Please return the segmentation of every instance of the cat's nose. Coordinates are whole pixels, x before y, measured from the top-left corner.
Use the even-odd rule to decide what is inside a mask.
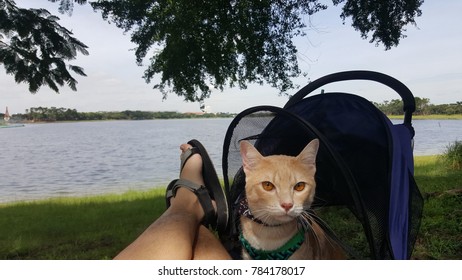
[[[286,202],[280,204],[283,209],[287,212],[293,207],[293,203],[284,203]]]

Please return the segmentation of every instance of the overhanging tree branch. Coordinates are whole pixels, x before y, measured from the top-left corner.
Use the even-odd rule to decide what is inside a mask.
[[[62,86],[66,83],[71,89],[75,91],[77,82],[71,75],[69,71],[70,70],[79,75],[86,76],[82,68],[70,65],[66,65],[65,61],[74,60],[78,52],[88,56],[87,46],[72,36],[72,32],[62,26],[57,22],[59,18],[50,14],[46,9],[22,9],[17,7],[14,1],[10,0],[0,0],[0,63],[3,64],[7,74],[13,74],[17,83],[29,83],[29,92],[36,93],[42,85],[47,85],[54,91],[59,93],[58,85]]]
[[[175,0],[94,0],[48,0],[59,3],[59,12],[71,14],[74,3],[83,4],[90,3],[95,10],[100,10],[104,18],[125,31],[131,33],[131,40],[137,45],[135,54],[138,65],[147,64],[143,78],[149,83],[159,76],[161,81],[153,86],[160,90],[165,98],[172,92],[189,101],[201,101],[210,96],[212,88],[223,90],[226,86],[246,88],[249,83],[269,84],[285,94],[295,86],[291,80],[300,74],[297,57],[297,50],[293,42],[294,37],[304,35],[303,15],[310,15],[327,8],[326,1],[318,0]],[[28,18],[43,18],[41,25],[51,27],[37,29],[36,25],[27,27],[20,24],[11,13],[12,0],[0,0],[1,9],[0,34],[0,59],[8,73],[14,74],[17,82],[29,82],[31,91],[35,91],[43,84],[47,84],[55,90],[66,81],[73,89],[77,81],[70,76],[65,67],[59,67],[51,58],[66,60],[73,59],[78,51],[87,55],[86,46],[71,36],[70,32],[56,23],[57,19],[44,10],[18,10]],[[422,0],[332,0],[333,5],[343,5],[340,17],[344,20],[351,18],[353,27],[360,32],[361,37],[379,45],[383,44],[386,50],[398,45],[399,41],[405,37],[406,25],[415,23],[415,18],[421,15]],[[70,70],[80,75],[84,75],[83,69],[70,66]],[[60,52],[52,47],[60,44],[66,47]],[[59,35],[55,37],[53,31]]]

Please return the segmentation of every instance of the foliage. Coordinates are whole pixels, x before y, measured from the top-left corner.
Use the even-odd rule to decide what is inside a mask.
[[[65,61],[75,59],[77,52],[88,55],[87,46],[72,36],[72,32],[58,24],[59,18],[50,14],[46,9],[24,9],[18,8],[13,0],[0,0],[0,63],[4,65],[7,74],[13,74],[17,83],[25,82],[29,84],[29,91],[33,93],[37,92],[42,85],[46,85],[55,91],[59,92],[58,86],[68,85],[72,90],[76,90],[77,81],[71,75],[68,69],[79,75],[85,76],[84,70],[81,67],[70,64],[66,65]]]
[[[230,117],[233,115],[226,113],[181,113],[173,111],[154,112],[137,110],[135,111],[127,110],[120,112],[79,112],[75,109],[62,108],[50,107],[52,108],[42,107],[32,107],[23,114],[14,114],[12,117],[16,122],[22,120],[37,122],[71,121],[107,120],[141,120],[164,119],[198,118],[207,118]]]
[[[168,92],[166,88],[172,86],[174,92],[190,101],[199,101],[210,96],[210,85],[223,91],[224,85],[245,87],[247,82],[262,84],[266,82],[284,92],[293,87],[291,78],[298,76],[300,72],[297,63],[296,49],[292,41],[294,37],[302,34],[301,29],[306,27],[299,13],[310,14],[326,8],[316,0],[266,1],[191,1],[187,0],[169,1],[104,1],[92,3],[93,8],[102,10],[104,18],[115,22],[117,26],[127,31],[132,30],[132,40],[136,45],[136,61],[141,65],[151,49],[155,48],[144,76],[147,83],[151,82],[155,75],[161,73],[161,82],[153,87],[160,89],[165,97]]]
[[[421,15],[421,10],[418,8],[423,4],[423,0],[370,0],[333,0],[334,4],[345,2],[341,16],[344,20],[348,17],[351,17],[353,22],[352,25],[357,31],[360,31],[361,35],[365,40],[371,34],[371,42],[381,43],[388,49],[399,44],[399,40],[404,37],[403,31],[405,31],[404,27],[408,24],[415,24],[414,18]]]
[[[447,146],[446,150],[443,155],[443,158],[450,167],[456,170],[458,170],[462,169],[462,141],[455,141],[455,142]]]
[[[305,17],[327,8],[324,0],[292,0],[282,1],[260,0],[232,0],[228,1],[210,0],[191,1],[187,0],[139,0],[135,1],[115,0],[48,0],[52,2],[59,2],[59,11],[71,14],[74,3],[83,4],[90,3],[95,10],[102,10],[103,17],[131,34],[131,39],[136,45],[136,59],[138,64],[148,63],[143,78],[149,83],[159,74],[161,81],[153,86],[160,90],[165,98],[171,91],[189,101],[200,101],[210,96],[212,88],[223,90],[226,86],[245,89],[249,83],[267,83],[276,88],[283,94],[295,87],[291,79],[300,74],[297,58],[297,50],[293,42],[294,37],[304,35]],[[421,15],[422,0],[332,0],[333,5],[344,5],[341,16],[345,22],[348,18],[352,18],[352,26],[361,33],[362,38],[372,37],[369,41],[384,45],[386,49],[397,46],[408,24],[415,24],[415,18]],[[43,37],[48,37],[48,32],[43,32]]]
[[[154,48],[153,55],[144,76],[147,82],[151,82],[154,76],[161,73],[161,82],[153,87],[160,89],[165,98],[170,87],[178,96],[184,96],[186,100],[195,101],[202,100],[210,95],[211,89],[209,85],[221,90],[226,86],[246,88],[247,83],[267,83],[284,93],[295,87],[290,79],[300,74],[297,59],[297,50],[292,41],[295,36],[304,35],[303,30],[305,26],[303,17],[327,8],[317,0],[302,0],[280,1],[263,0],[259,1],[238,0],[230,1],[152,1],[146,0],[131,2],[120,0],[100,0],[92,3],[93,7],[102,11],[105,18],[115,23],[126,31],[132,31],[132,41],[137,44],[136,53],[137,63],[142,64],[149,51]],[[393,1],[377,0],[370,6],[368,1],[346,0],[348,1],[332,1],[335,5],[345,3],[342,18],[352,17],[354,27],[365,37],[372,32],[372,41],[385,44],[386,49],[398,44],[404,26],[409,23],[414,23],[414,17],[421,15],[419,8],[423,1],[409,1],[397,0]]]
[[[80,4],[86,4],[87,2],[87,0],[49,0],[47,1],[54,2],[59,2],[59,9],[58,9],[60,13],[67,13],[72,16],[72,12],[74,7],[74,2]]]
[[[127,110],[119,112],[115,111],[111,112],[79,112],[75,109],[50,107],[52,108],[42,107],[32,107],[23,114],[15,114],[11,116],[11,122],[19,122],[24,120],[31,121],[44,121],[48,122],[57,121],[72,121],[95,120],[139,120],[162,119],[199,118],[233,117],[235,115],[231,113],[182,113],[174,111],[163,111],[159,112],[135,110]],[[419,116],[433,118],[441,118],[446,119],[451,116],[456,119],[462,118],[462,102],[458,102],[454,104],[448,104],[434,105],[429,103],[429,99],[416,97],[416,105],[415,119],[419,119]],[[387,115],[402,115],[402,107],[403,105],[401,100],[393,100],[382,103],[374,103],[378,108]],[[3,113],[0,113],[0,119],[3,119]]]
[[[435,105],[430,103],[430,99],[426,98],[415,97],[416,109],[413,115],[436,115],[440,114],[443,115],[447,115],[462,114],[462,103],[461,101],[451,104],[447,104]],[[374,103],[381,111],[388,115],[403,115],[403,101],[399,99],[394,99],[390,101],[385,101],[382,103]]]

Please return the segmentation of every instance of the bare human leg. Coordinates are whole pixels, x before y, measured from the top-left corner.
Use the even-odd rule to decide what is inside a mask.
[[[179,188],[175,197],[170,199],[171,206],[132,243],[115,257],[115,259],[160,259],[165,260],[172,259],[176,260],[185,259],[230,259],[229,255],[219,241],[209,229],[200,224],[204,216],[204,212],[195,194],[184,188]],[[204,184],[202,176],[202,157],[198,154],[194,154],[188,159],[183,168],[180,175],[180,179],[185,179],[200,185]],[[184,152],[192,147],[189,144],[183,144],[179,147]]]

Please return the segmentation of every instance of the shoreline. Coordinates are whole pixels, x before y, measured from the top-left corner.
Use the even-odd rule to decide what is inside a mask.
[[[136,189],[116,191],[108,192],[104,193],[94,193],[80,194],[78,193],[66,195],[46,196],[41,196],[36,198],[26,199],[22,199],[0,202],[0,209],[2,208],[13,207],[19,205],[23,205],[55,203],[72,204],[79,204],[83,201],[89,202],[94,201],[109,200],[109,201],[122,199],[125,197],[135,197],[144,196],[159,192],[165,193],[166,186],[153,186],[152,188],[144,189]]]
[[[62,203],[63,201],[66,203],[79,203],[79,201],[87,201],[111,198],[121,198],[134,195],[137,196],[143,196],[155,192],[165,192],[167,185],[157,185],[149,188],[143,189],[132,189],[128,190],[112,191],[97,193],[99,192],[85,194],[81,193],[77,193],[65,195],[57,195],[47,196],[45,195],[34,198],[26,199],[28,198],[20,199],[16,199],[0,202],[0,208],[11,207],[16,205],[33,204],[56,203]],[[442,154],[438,154],[436,155],[428,155],[414,156],[414,166],[418,165],[422,165],[431,160],[437,160]]]
[[[202,119],[206,120],[215,119],[225,119],[234,118],[232,117],[223,117],[218,116],[214,117],[189,117],[167,118],[163,118],[141,119],[99,119],[91,120],[93,119],[85,120],[70,120],[48,121],[42,121],[24,120],[16,123],[29,124],[44,124],[61,123],[94,122],[100,122],[121,121],[132,121],[137,122],[142,121],[163,120],[186,120],[191,119],[198,120]]]
[[[462,114],[456,114],[452,115],[414,115],[412,116],[412,120],[462,120]],[[386,116],[390,119],[404,119],[404,115],[388,115]]]
[[[63,123],[86,122],[96,122],[119,121],[138,121],[161,120],[171,120],[194,119],[233,119],[236,114],[228,116],[204,117],[189,117],[167,118],[140,119],[112,119],[90,120],[73,120],[51,121],[33,121],[29,120],[17,121],[11,124],[42,124]],[[431,115],[413,115],[411,120],[462,120],[462,114],[445,115],[437,114],[433,114]],[[393,120],[400,119],[404,119],[404,115],[387,115],[388,118]]]

